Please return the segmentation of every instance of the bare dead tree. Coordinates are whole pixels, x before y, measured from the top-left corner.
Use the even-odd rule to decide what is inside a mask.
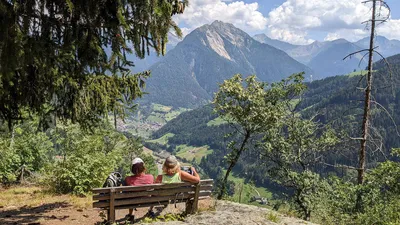
[[[361,3],[368,3],[372,2],[372,15],[371,19],[364,22],[368,26],[370,23],[370,39],[369,48],[358,51],[350,54],[345,57],[344,60],[357,54],[363,52],[367,52],[364,56],[368,55],[368,62],[366,86],[364,89],[365,94],[364,103],[364,108],[361,132],[361,137],[356,139],[360,140],[359,160],[358,171],[358,176],[357,178],[358,184],[363,184],[364,180],[364,176],[366,165],[366,152],[367,144],[369,133],[370,115],[371,103],[371,94],[373,82],[373,57],[375,53],[382,57],[386,64],[388,65],[388,63],[384,57],[380,53],[376,51],[377,47],[374,42],[375,40],[376,26],[387,21],[390,16],[390,8],[384,0],[369,0]],[[381,12],[383,7],[388,10],[387,16],[382,16]]]
[[[376,26],[387,21],[390,16],[390,8],[384,0],[368,0],[361,3],[372,3],[372,16],[370,20],[363,22],[371,27],[370,32],[370,39],[369,48],[365,49],[352,53],[348,55],[343,59],[345,59],[359,53],[363,52],[367,52],[363,57],[363,58],[368,54],[368,64],[366,80],[366,86],[364,90],[365,94],[364,103],[364,107],[362,123],[361,132],[361,137],[356,139],[360,140],[359,159],[359,164],[357,170],[358,172],[357,181],[360,186],[364,183],[364,176],[366,169],[366,158],[367,142],[371,135],[369,134],[370,130],[370,124],[371,98],[371,94],[373,82],[373,57],[375,53],[382,57],[386,64],[389,66],[387,61],[380,53],[375,50],[377,48],[374,44],[375,38],[375,31]],[[362,197],[360,192],[357,197],[357,203],[356,207],[359,211],[361,208],[361,203]],[[388,10],[387,16],[382,16],[382,11],[383,7]],[[380,8],[377,10],[378,6]]]

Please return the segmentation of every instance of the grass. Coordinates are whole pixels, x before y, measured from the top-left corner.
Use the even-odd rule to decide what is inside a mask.
[[[60,195],[52,193],[41,187],[34,186],[20,187],[19,186],[5,189],[0,189],[0,207],[36,207],[45,204],[49,204],[59,202],[65,202],[70,204],[75,208],[80,209],[84,209],[91,208],[92,204],[92,196],[83,197],[79,197],[71,195]]]
[[[175,118],[181,114],[181,113],[189,110],[190,109],[182,108],[178,108],[177,110],[173,110],[166,114],[165,113],[165,117],[164,117],[167,122]]]
[[[158,139],[150,140],[147,142],[158,143],[162,145],[166,145],[168,144],[168,140],[169,138],[174,136],[176,134],[170,133],[168,133],[159,138]]]
[[[369,72],[366,70],[359,70],[361,71],[357,71],[347,74],[347,76],[352,77],[364,75],[365,75]],[[374,73],[376,70],[373,70]]]
[[[171,111],[172,107],[168,106],[166,106],[159,104],[152,104],[152,107],[154,111],[162,112],[167,113]]]
[[[191,160],[195,159],[197,163],[200,163],[202,157],[212,153],[214,151],[210,149],[209,150],[209,146],[196,147],[184,145],[180,145],[178,146],[177,147],[177,151],[176,156],[187,159],[189,161],[193,161]]]
[[[266,215],[266,219],[270,221],[275,223],[279,223],[280,221],[280,219],[278,215],[274,213],[270,212]]]
[[[228,123],[226,120],[221,117],[218,117],[212,120],[207,123],[207,126],[219,126],[219,125]]]
[[[166,106],[159,104],[152,104],[152,111],[148,117],[147,116],[147,121],[152,122],[156,122],[162,124],[164,124],[180,115],[181,113],[189,110],[190,109],[182,108],[175,109],[170,106]]]
[[[161,117],[159,113],[155,114],[154,116],[153,112],[148,118],[147,116],[147,121],[152,122],[154,122],[162,124],[166,123],[166,121],[162,116]]]
[[[258,187],[245,182],[245,179],[243,178],[233,176],[231,172],[228,178],[229,181],[233,181],[235,184],[235,191],[234,195],[229,198],[229,200],[242,203],[259,206],[261,207],[264,205],[261,205],[257,202],[250,202],[250,198],[259,194],[263,197],[270,199],[272,198],[272,192],[271,192],[266,188],[262,187]],[[241,197],[240,195],[240,191],[242,192]],[[226,172],[224,169],[224,173]]]

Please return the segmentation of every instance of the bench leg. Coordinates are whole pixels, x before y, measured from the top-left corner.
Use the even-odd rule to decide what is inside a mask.
[[[185,214],[192,214],[193,212],[193,205],[194,201],[192,200],[190,200],[186,202]]]
[[[115,197],[115,190],[113,187],[110,191],[110,199],[109,212],[109,216],[108,220],[111,224],[114,223],[115,219],[115,205],[114,207],[115,201],[114,203]]]

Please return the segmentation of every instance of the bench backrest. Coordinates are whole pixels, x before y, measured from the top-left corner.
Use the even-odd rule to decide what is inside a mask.
[[[121,209],[123,208],[144,207],[160,204],[158,205],[167,204],[172,200],[175,202],[183,202],[194,199],[196,200],[208,197],[210,197],[213,186],[213,179],[208,180],[201,180],[199,184],[182,183],[164,184],[156,184],[137,186],[126,186],[107,188],[97,188],[92,190],[93,194],[93,207],[106,209],[110,208]]]

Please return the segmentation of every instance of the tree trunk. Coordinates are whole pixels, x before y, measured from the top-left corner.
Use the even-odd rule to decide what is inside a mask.
[[[375,18],[376,4],[376,0],[373,0],[371,33],[370,40],[369,56],[368,67],[367,82],[367,86],[365,92],[364,113],[363,117],[362,130],[362,135],[361,146],[359,154],[359,159],[358,180],[358,184],[363,184],[364,180],[365,165],[366,157],[366,151],[367,141],[369,129],[368,130],[370,111],[370,103],[372,86],[373,60],[374,37],[375,27]]]
[[[369,130],[370,114],[371,96],[373,72],[373,57],[374,45],[375,23],[376,1],[377,0],[373,0],[371,27],[370,41],[369,52],[368,71],[367,78],[367,86],[365,90],[365,95],[364,110],[362,126],[362,133],[361,144],[359,154],[358,180],[358,184],[361,185],[364,183],[364,177],[366,161],[366,152],[367,142]],[[360,192],[357,197],[357,204],[356,208],[359,210],[361,209],[361,205],[362,197]]]
[[[226,189],[226,185],[228,177],[233,168],[236,164],[241,154],[242,153],[247,142],[250,137],[250,132],[248,131],[246,131],[245,137],[238,152],[236,154],[234,158],[231,162],[225,175],[220,192],[217,197],[218,200],[222,199]]]
[[[117,129],[117,115],[115,109],[114,111],[114,125],[116,131]]]

